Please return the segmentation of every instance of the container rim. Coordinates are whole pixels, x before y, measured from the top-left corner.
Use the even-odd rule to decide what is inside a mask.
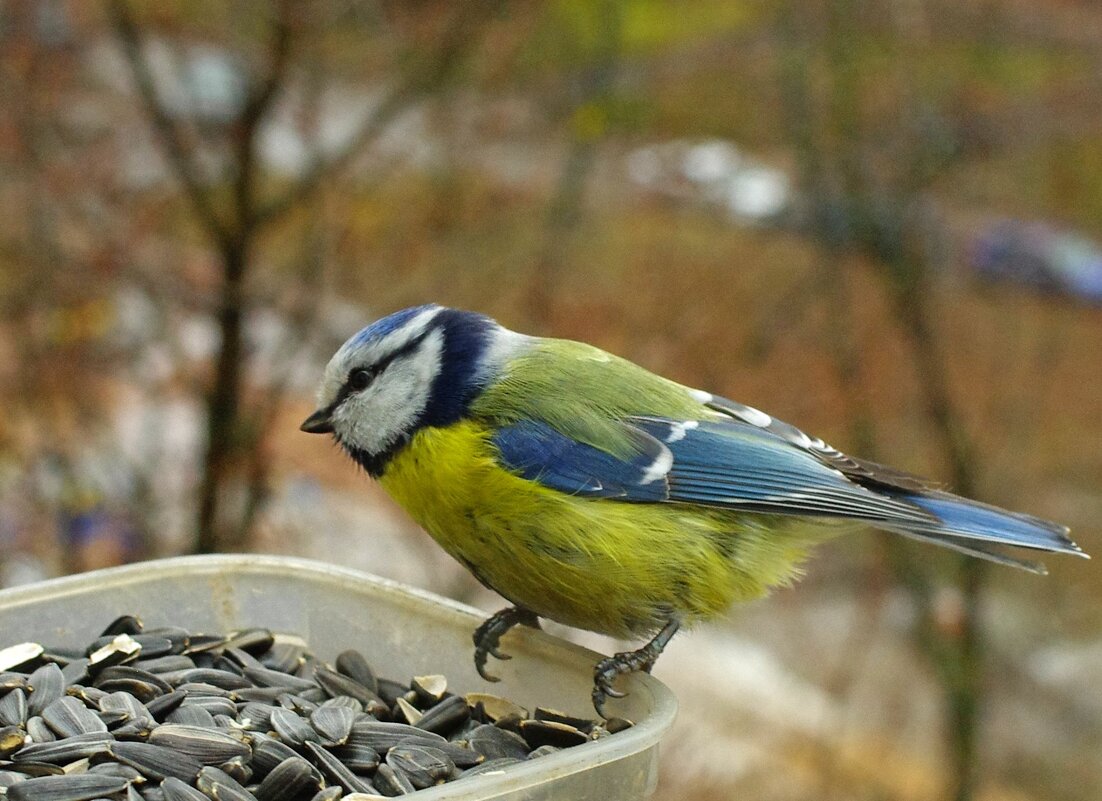
[[[177,575],[183,569],[199,576],[225,572],[296,576],[308,573],[321,577],[356,583],[369,583],[387,595],[418,599],[438,618],[460,618],[475,626],[483,620],[485,612],[434,593],[366,572],[319,561],[287,556],[242,553],[170,557],[82,573],[0,590],[0,609],[12,609],[49,599],[57,599],[76,594],[106,582],[118,585],[154,580],[161,575]],[[450,798],[469,797],[468,790],[476,781],[484,799],[488,799],[571,775],[603,763],[629,757],[655,747],[672,723],[677,711],[677,702],[671,691],[655,678],[645,673],[635,673],[631,692],[646,692],[653,701],[650,714],[631,728],[587,745],[589,759],[583,762],[569,749],[526,763],[512,766],[503,774],[483,774],[468,781],[460,781],[418,791],[423,801],[443,801]],[[594,662],[603,657],[599,653],[538,630],[523,629],[524,647],[536,655],[556,651]],[[610,759],[592,760],[599,754],[608,754]]]

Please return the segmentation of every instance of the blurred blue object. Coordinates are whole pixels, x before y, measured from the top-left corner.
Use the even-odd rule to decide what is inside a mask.
[[[970,268],[985,280],[1011,282],[1032,287],[1046,293],[1069,296],[1092,304],[1102,304],[1102,247],[1085,237],[1075,233],[1060,230],[1043,223],[1012,220],[1001,220],[977,236],[971,249]]]

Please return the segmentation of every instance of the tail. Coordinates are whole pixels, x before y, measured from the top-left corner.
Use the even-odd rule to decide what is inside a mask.
[[[939,545],[972,556],[1005,565],[1009,565],[1042,575],[1048,573],[1044,565],[1003,553],[1001,546],[1090,557],[1069,537],[1067,527],[1029,515],[1012,512],[940,491],[917,493],[894,491],[887,494],[918,507],[936,518],[927,524],[909,524],[882,527],[907,537]]]

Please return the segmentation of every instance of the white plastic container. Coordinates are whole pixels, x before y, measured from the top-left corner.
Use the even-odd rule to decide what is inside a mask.
[[[367,574],[312,561],[273,556],[226,555],[167,559],[67,577],[0,592],[0,647],[29,640],[60,646],[83,646],[119,614],[137,614],[147,626],[178,625],[194,631],[222,632],[255,625],[303,636],[320,659],[331,659],[347,647],[361,650],[380,676],[404,680],[419,674],[442,672],[455,692],[490,691],[531,708],[540,704],[587,718],[594,715],[590,702],[593,667],[600,655],[523,626],[506,635],[502,646],[514,659],[493,662],[491,670],[503,680],[493,685],[480,678],[473,667],[471,634],[485,615],[455,602]],[[608,702],[609,712],[633,720],[637,725],[613,736],[508,768],[499,774],[475,776],[416,793],[424,801],[472,801],[476,799],[610,801],[647,798],[657,781],[657,747],[676,713],[676,701],[666,687],[648,674],[636,674],[621,680],[628,697]]]

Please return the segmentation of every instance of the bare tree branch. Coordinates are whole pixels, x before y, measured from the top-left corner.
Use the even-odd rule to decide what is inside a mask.
[[[332,176],[340,172],[363,151],[366,146],[376,139],[393,119],[413,102],[433,92],[452,76],[477,40],[472,31],[481,22],[492,15],[506,0],[490,0],[486,2],[463,3],[450,22],[440,44],[436,58],[422,62],[419,69],[412,70],[402,82],[391,91],[338,152],[328,157],[318,155],[295,184],[282,195],[261,206],[253,219],[258,226],[263,226],[279,218],[288,211],[308,199]]]
[[[200,173],[186,144],[184,134],[180,127],[169,115],[160,98],[150,66],[142,50],[142,36],[127,0],[108,0],[107,9],[117,36],[131,70],[143,107],[160,139],[173,171],[183,187],[197,215],[212,237],[221,244],[229,239],[230,233],[216,210],[210,190],[204,186]]]

